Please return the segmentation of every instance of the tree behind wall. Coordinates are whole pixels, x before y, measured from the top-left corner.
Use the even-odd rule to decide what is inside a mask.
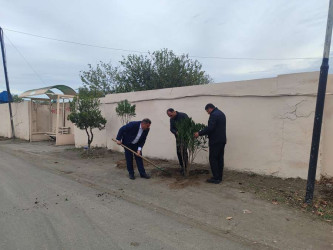
[[[80,98],[85,97],[89,98],[87,97],[97,98],[104,97],[105,95],[103,91],[101,90],[96,89],[98,88],[89,88],[86,86],[78,88],[78,91]]]
[[[67,119],[77,126],[80,130],[85,130],[88,138],[88,146],[89,150],[94,137],[93,130],[95,127],[101,130],[105,128],[106,120],[101,114],[99,107],[101,102],[96,98],[89,96],[85,96],[81,95],[78,99],[76,96],[70,104],[70,108],[71,114],[68,115]]]
[[[150,52],[146,56],[134,54],[129,55],[121,60],[119,67],[114,67],[109,63],[100,62],[94,69],[89,63],[87,71],[81,71],[81,77],[84,87],[92,91],[103,93],[103,96],[110,93],[116,93],[157,89],[206,84],[212,82],[211,77],[202,70],[202,66],[199,61],[190,59],[188,55],[184,54],[180,55],[176,55],[172,50],[164,49],[158,51]]]
[[[184,54],[179,56],[174,54],[173,50],[163,49],[155,52],[148,52],[147,56],[132,54],[134,55],[129,55],[120,62],[121,66],[117,78],[118,84],[114,91],[119,92],[125,92],[146,90],[166,88],[186,86],[207,84],[212,81],[209,75],[205,74],[199,61],[190,59],[189,56]]]
[[[202,136],[194,139],[194,133],[203,129],[205,126],[204,124],[196,123],[190,118],[185,118],[180,121],[176,122],[176,126],[178,134],[177,135],[177,140],[180,145],[181,153],[183,161],[187,163],[185,166],[188,166],[184,170],[184,175],[189,177],[189,173],[194,161],[194,160],[199,152],[208,148],[207,143],[207,136]],[[188,158],[184,157],[185,149],[188,154]]]
[[[128,124],[131,119],[131,118],[136,116],[135,110],[136,106],[137,105],[131,105],[128,101],[127,99],[124,100],[119,102],[116,108],[116,112],[117,114],[120,118],[123,125]]]
[[[100,97],[104,96],[113,92],[116,85],[117,69],[116,67],[113,67],[111,63],[100,62],[95,68],[90,64],[88,64],[88,71],[80,71],[80,77],[83,84],[83,89],[92,93],[96,93],[96,97]]]
[[[13,95],[12,96],[13,102],[18,103],[19,103],[24,101],[23,98],[17,97],[19,96],[15,94]]]

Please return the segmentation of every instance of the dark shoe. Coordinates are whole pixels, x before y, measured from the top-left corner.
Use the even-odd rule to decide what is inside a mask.
[[[145,174],[141,175],[141,178],[150,179],[150,176],[148,174]]]
[[[135,178],[134,174],[129,174],[129,178],[132,180],[136,179]]]
[[[210,183],[217,184],[221,183],[221,180],[218,180],[214,178],[211,178],[206,180],[208,181],[206,182]]]

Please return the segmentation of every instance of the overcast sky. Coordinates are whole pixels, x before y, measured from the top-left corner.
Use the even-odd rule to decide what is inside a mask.
[[[221,82],[273,77],[282,74],[320,70],[327,18],[329,0],[181,0],[94,0],[65,0],[50,1],[44,0],[0,0],[0,26],[4,29],[8,72],[12,93],[20,93],[30,89],[59,84],[64,84],[76,89],[81,85],[80,70],[87,70],[87,64],[96,65],[99,61],[110,62],[116,66],[123,56],[129,55],[124,51],[90,47],[50,40],[27,35],[17,32],[22,32],[50,38],[126,50],[151,51],[167,48],[172,50],[177,54],[188,54],[201,62],[205,71],[213,78],[214,82]],[[308,60],[257,60],[202,58],[198,57],[272,59],[295,58],[319,58]],[[0,91],[5,89],[4,72],[1,66],[0,81]]]

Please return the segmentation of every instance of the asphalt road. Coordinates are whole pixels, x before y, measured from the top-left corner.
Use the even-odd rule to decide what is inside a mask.
[[[245,249],[256,248],[245,243],[206,231],[201,228],[192,226],[174,218],[139,205],[127,201],[116,195],[105,193],[55,173],[49,170],[38,167],[33,164],[6,152],[0,151],[0,249],[31,249],[35,250],[42,249],[172,249]]]

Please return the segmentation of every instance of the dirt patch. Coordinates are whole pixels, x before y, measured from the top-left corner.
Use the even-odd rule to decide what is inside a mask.
[[[81,158],[86,159],[104,158],[111,154],[112,152],[106,148],[98,147],[94,147],[90,149],[80,148],[72,148],[68,150],[70,151],[77,152]]]
[[[109,150],[106,148],[92,148],[88,150],[86,149],[81,153],[81,157],[84,158],[92,158],[90,159],[99,158],[103,158],[107,156],[107,155],[111,153],[111,150]]]
[[[180,168],[176,162],[170,162],[166,160],[154,159],[150,160],[155,163],[158,167],[162,168],[164,171],[156,168],[150,164],[145,163],[145,167],[147,171],[154,178],[160,178],[162,181],[169,180],[173,181],[167,185],[171,189],[181,189],[190,186],[196,186],[200,185],[209,174],[209,169],[203,169],[203,166],[199,165],[194,166],[190,172],[188,177],[184,177],[181,173]],[[120,169],[126,169],[126,159],[121,159],[116,162],[117,166],[116,167]],[[133,164],[134,169],[137,169],[136,164],[134,159]]]
[[[116,163],[116,167],[120,169],[126,169],[126,159],[122,159],[124,160],[118,160]],[[133,163],[133,168],[135,164],[136,163]]]
[[[184,178],[178,178],[173,182],[167,185],[171,189],[182,189],[189,186],[198,186],[202,183],[199,178],[186,178],[182,177]]]
[[[304,203],[304,199],[306,190],[306,182],[308,181],[298,178],[293,178],[283,179],[275,177],[258,175],[251,173],[238,172],[229,170],[224,172],[224,183],[228,186],[241,189],[244,192],[249,192],[254,194],[259,198],[270,202],[275,205],[285,205],[299,209],[304,212],[309,213],[321,218],[323,220],[333,224],[333,179],[323,178],[316,183],[313,203],[310,205]]]
[[[205,175],[209,174],[209,170],[207,169],[199,168],[203,166],[200,166],[198,167],[191,170],[190,169],[189,175],[188,177],[184,177],[181,172],[180,169],[180,167],[174,165],[168,164],[170,165],[165,164],[161,165],[160,163],[160,167],[165,170],[165,172],[160,170],[156,168],[151,171],[151,175],[154,176],[164,178],[172,178],[191,179],[196,178],[201,175]]]
[[[320,180],[317,184],[318,186],[319,184],[319,192],[323,198],[330,202],[333,202],[333,178],[328,178],[324,176],[322,176]]]
[[[153,177],[158,177],[162,179],[163,180],[169,180],[173,181],[167,185],[171,189],[181,189],[190,186],[196,186],[200,185],[209,174],[209,173],[208,169],[203,169],[202,166],[197,166],[194,168],[189,172],[189,176],[185,177],[181,174],[180,167],[176,165],[176,164],[170,167],[170,165],[162,164],[159,165],[168,172],[164,172],[157,169],[154,169],[150,172]]]
[[[170,166],[169,165],[171,164],[167,160],[155,159],[146,158],[158,166],[163,168],[166,166],[162,167],[162,165]],[[117,166],[116,167],[120,169],[126,169],[126,165],[127,166],[125,157],[123,155],[123,159],[116,161]],[[155,173],[155,169],[158,171],[157,169],[149,163],[145,162],[145,159],[144,161],[144,165],[147,170],[151,168],[154,168],[153,172],[154,171]],[[134,158],[133,160],[133,165],[134,169],[137,169],[136,162]]]
[[[208,177],[209,173],[210,172],[206,169],[194,169],[189,172],[189,176],[187,177],[182,176],[181,171],[180,173],[179,169],[176,169],[175,173],[176,171],[175,181],[167,186],[172,189],[181,189],[190,186],[199,186],[202,182],[203,184],[204,179]]]
[[[10,140],[12,139],[5,137],[1,137],[0,135],[0,141],[3,141]]]

